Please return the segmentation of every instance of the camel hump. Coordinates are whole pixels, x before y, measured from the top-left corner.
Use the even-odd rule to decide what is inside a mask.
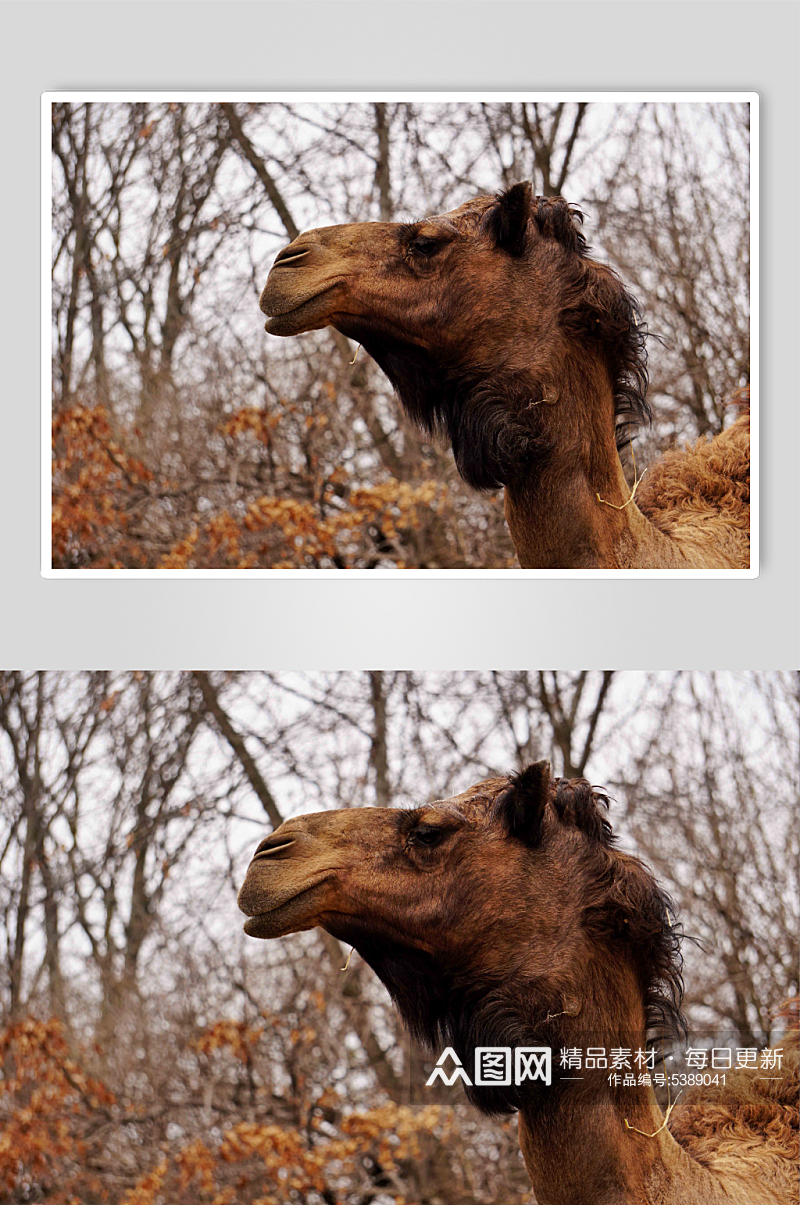
[[[702,438],[689,448],[667,452],[646,474],[635,498],[639,508],[655,527],[672,536],[689,536],[691,528],[702,525],[707,536],[709,523],[723,522],[726,528],[749,533],[750,517],[750,424],[748,395],[736,402],[745,409],[730,427],[712,439]]]
[[[773,1054],[781,1055],[781,1072],[748,1068],[728,1074],[726,1085],[713,1092],[705,1088],[692,1089],[675,1109],[668,1124],[672,1135],[691,1157],[730,1186],[751,1184],[753,1175],[769,1184],[776,1201],[796,1200],[800,1188],[797,1110],[799,1091],[797,1031],[788,1031]]]
[[[800,1094],[800,997],[795,996],[784,1003],[777,1015],[785,1020],[785,1032],[771,1051],[764,1052],[758,1065],[740,1069],[727,1075],[725,1085],[711,1091],[706,1087],[691,1089],[673,1112],[669,1125],[672,1135],[690,1155],[718,1176],[747,1178],[747,1170],[742,1170],[742,1151],[751,1150],[751,1167],[774,1188],[778,1200],[795,1200],[799,1189],[798,1098]]]

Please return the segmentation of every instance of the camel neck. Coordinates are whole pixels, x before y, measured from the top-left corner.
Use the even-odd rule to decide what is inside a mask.
[[[733,1205],[738,1200],[713,1175],[690,1158],[663,1126],[664,1119],[651,1088],[621,1089],[614,1092],[600,1081],[563,1096],[552,1112],[522,1109],[519,1116],[520,1145],[538,1205]]]
[[[603,1047],[605,1051],[629,1051],[629,1078],[636,1083],[625,1084],[626,1070],[615,1076],[613,1069],[589,1066],[588,1059],[580,1071],[556,1071],[554,1056],[553,1083],[522,1101],[519,1113],[520,1145],[538,1205],[744,1205],[730,1189],[688,1155],[670,1134],[651,1085],[645,1078],[656,1072],[637,1064],[635,1052],[646,1048],[646,1027],[639,986],[631,967],[619,962],[614,994],[608,992],[605,969],[591,962],[586,967],[579,1014],[580,1029],[564,1029],[557,1039],[557,1046]]]
[[[598,366],[591,375],[565,374],[555,406],[542,408],[541,419],[546,436],[552,435],[554,451],[546,467],[532,480],[517,482],[506,487],[505,502],[506,519],[522,568],[602,568],[687,567],[686,557],[670,538],[655,529],[637,507],[623,473],[615,443],[613,393],[605,370]]]

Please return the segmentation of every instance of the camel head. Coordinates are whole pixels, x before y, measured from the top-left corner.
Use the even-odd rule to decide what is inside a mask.
[[[481,196],[448,213],[413,223],[369,222],[326,227],[302,233],[277,256],[260,299],[268,333],[288,336],[330,325],[362,344],[386,372],[409,416],[431,434],[442,431],[451,441],[458,470],[475,488],[491,488],[528,478],[547,463],[554,446],[564,439],[563,423],[575,428],[572,436],[591,443],[595,423],[607,425],[613,442],[614,425],[646,415],[644,333],[635,303],[612,271],[588,258],[579,211],[560,198],[534,197],[529,183],[519,183],[497,197]],[[599,374],[606,383],[607,404],[602,415],[585,416],[566,398],[565,385],[572,373],[586,393],[586,377]]]
[[[548,763],[538,762],[512,778],[491,778],[452,798],[413,809],[356,808],[310,814],[288,820],[258,845],[239,895],[239,906],[248,916],[245,933],[266,939],[319,926],[357,950],[385,983],[413,1034],[432,1047],[452,1046],[467,1061],[477,1045],[567,1044],[571,1036],[609,1030],[630,1038],[630,1025],[644,1036],[645,1025],[679,1019],[680,977],[677,934],[666,898],[642,863],[615,850],[605,812],[606,799],[583,780],[552,780]],[[517,1107],[515,1089],[492,1088],[470,1093],[479,1107],[495,1112]]]

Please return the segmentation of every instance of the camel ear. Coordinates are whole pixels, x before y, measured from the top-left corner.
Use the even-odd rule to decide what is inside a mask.
[[[525,181],[514,185],[504,193],[499,194],[496,204],[489,210],[486,220],[488,229],[498,246],[516,258],[524,254],[528,224],[531,215],[532,199],[532,187],[530,181]]]
[[[509,835],[534,845],[540,841],[545,807],[549,799],[552,780],[549,761],[543,760],[529,766],[519,774],[512,777],[511,784],[495,802],[495,813]]]

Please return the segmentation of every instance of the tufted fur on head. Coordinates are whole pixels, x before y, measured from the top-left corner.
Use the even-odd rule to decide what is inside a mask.
[[[583,779],[556,779],[550,784],[548,762],[538,762],[511,779],[511,787],[494,804],[496,812],[510,834],[535,844],[542,840],[545,810],[549,802],[562,827],[576,829],[587,839],[582,850],[581,901],[584,927],[594,941],[611,946],[621,942],[631,953],[645,1002],[646,1027],[652,1038],[685,1034],[685,1023],[680,1007],[683,991],[681,946],[683,931],[676,919],[677,909],[668,895],[658,885],[648,867],[638,859],[615,850],[615,838],[606,814],[609,804],[607,795]]]
[[[496,202],[483,219],[486,228],[493,232],[499,245],[518,257],[531,249],[530,231],[539,239],[552,240],[568,253],[562,264],[564,279],[564,303],[560,321],[563,328],[578,341],[601,348],[606,358],[614,389],[616,430],[618,447],[629,441],[636,426],[651,419],[651,409],[645,397],[648,385],[647,362],[648,329],[638,302],[625,288],[620,278],[612,269],[588,258],[591,249],[582,231],[584,215],[581,209],[560,197],[534,197],[530,183],[525,182],[497,195]]]

